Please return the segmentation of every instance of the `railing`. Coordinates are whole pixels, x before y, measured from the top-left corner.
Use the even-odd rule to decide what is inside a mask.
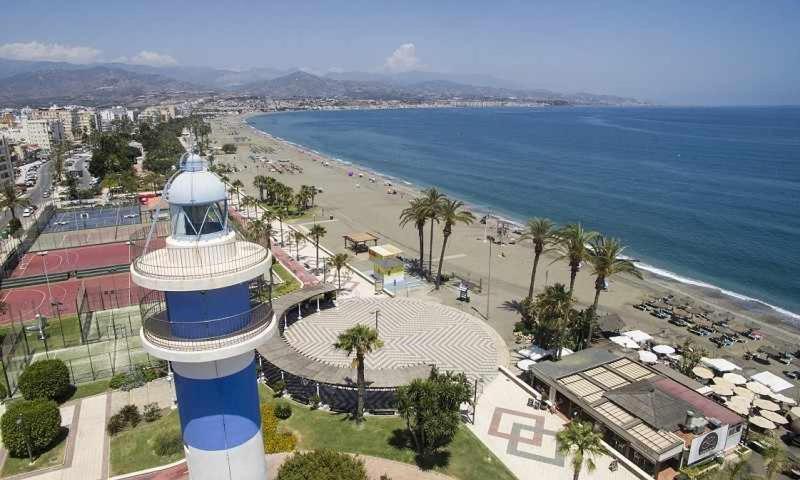
[[[142,319],[143,331],[146,339],[155,345],[174,350],[189,351],[200,351],[214,349],[236,344],[261,334],[271,323],[273,316],[272,305],[266,302],[257,304],[248,311],[226,317],[203,321],[181,322],[170,322],[167,317],[166,303],[162,301],[156,301],[148,304],[142,303]]]
[[[169,247],[151,251],[135,259],[133,263],[133,268],[136,273],[152,278],[181,280],[186,279],[203,279],[248,270],[268,260],[269,252],[265,247],[249,242],[239,240],[229,243],[209,246],[177,247]]]

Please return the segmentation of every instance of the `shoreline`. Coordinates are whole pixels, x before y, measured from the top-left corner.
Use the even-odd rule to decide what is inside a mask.
[[[768,327],[773,326],[773,322],[778,322],[800,335],[800,314],[757,298],[731,290],[700,280],[688,277],[637,259],[636,264],[649,280],[671,289],[681,286],[690,290],[699,290],[700,295],[716,297],[723,296],[736,309],[743,309],[746,313],[731,311],[730,313],[740,316],[745,320],[757,323]],[[251,129],[254,133],[284,144],[323,161],[331,162],[342,168],[350,168],[363,171],[373,177],[402,183],[403,185],[393,185],[394,188],[401,187],[413,194],[418,194],[423,188],[412,181],[387,174],[359,164],[337,158],[309,147],[260,130],[249,123],[249,119],[259,116],[293,112],[249,112],[238,117],[243,125]],[[470,202],[464,201],[466,207],[480,217],[484,215],[520,227],[524,226],[524,220],[516,219],[512,215]],[[751,312],[772,318],[758,319],[750,317]],[[461,199],[457,194],[438,188],[443,192],[454,198]],[[711,305],[716,305],[707,301]]]

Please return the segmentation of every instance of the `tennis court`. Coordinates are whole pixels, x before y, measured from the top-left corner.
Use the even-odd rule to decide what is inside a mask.
[[[125,242],[64,249],[45,252],[33,252],[25,254],[9,277],[14,278],[48,275],[122,265],[130,264],[130,246]]]
[[[130,225],[142,223],[139,206],[127,204],[119,206],[85,207],[72,210],[60,210],[55,213],[44,228],[42,233],[56,233],[121,225]]]

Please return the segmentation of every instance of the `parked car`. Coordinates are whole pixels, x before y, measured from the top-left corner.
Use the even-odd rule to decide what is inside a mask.
[[[689,325],[689,323],[681,319],[673,317],[668,322],[674,325],[681,327],[685,327]]]
[[[697,327],[693,327],[688,329],[689,332],[695,335],[705,337],[710,335],[710,333],[709,332]]]
[[[783,374],[787,377],[791,379],[796,379],[794,380],[800,379],[800,370],[789,371],[787,370],[788,371],[783,371]]]

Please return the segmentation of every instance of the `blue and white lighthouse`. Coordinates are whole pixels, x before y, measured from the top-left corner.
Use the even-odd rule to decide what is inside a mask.
[[[180,163],[180,170],[165,187],[165,197],[169,204],[171,219],[171,233],[164,248],[144,252],[130,265],[134,283],[151,290],[141,303],[142,319],[141,339],[145,350],[157,357],[171,361],[190,478],[194,480],[262,480],[266,478],[266,467],[261,430],[254,349],[274,333],[276,324],[264,281],[271,265],[271,252],[263,246],[242,240],[228,224],[227,197],[224,183],[207,169],[206,162],[196,154],[185,154]]]

